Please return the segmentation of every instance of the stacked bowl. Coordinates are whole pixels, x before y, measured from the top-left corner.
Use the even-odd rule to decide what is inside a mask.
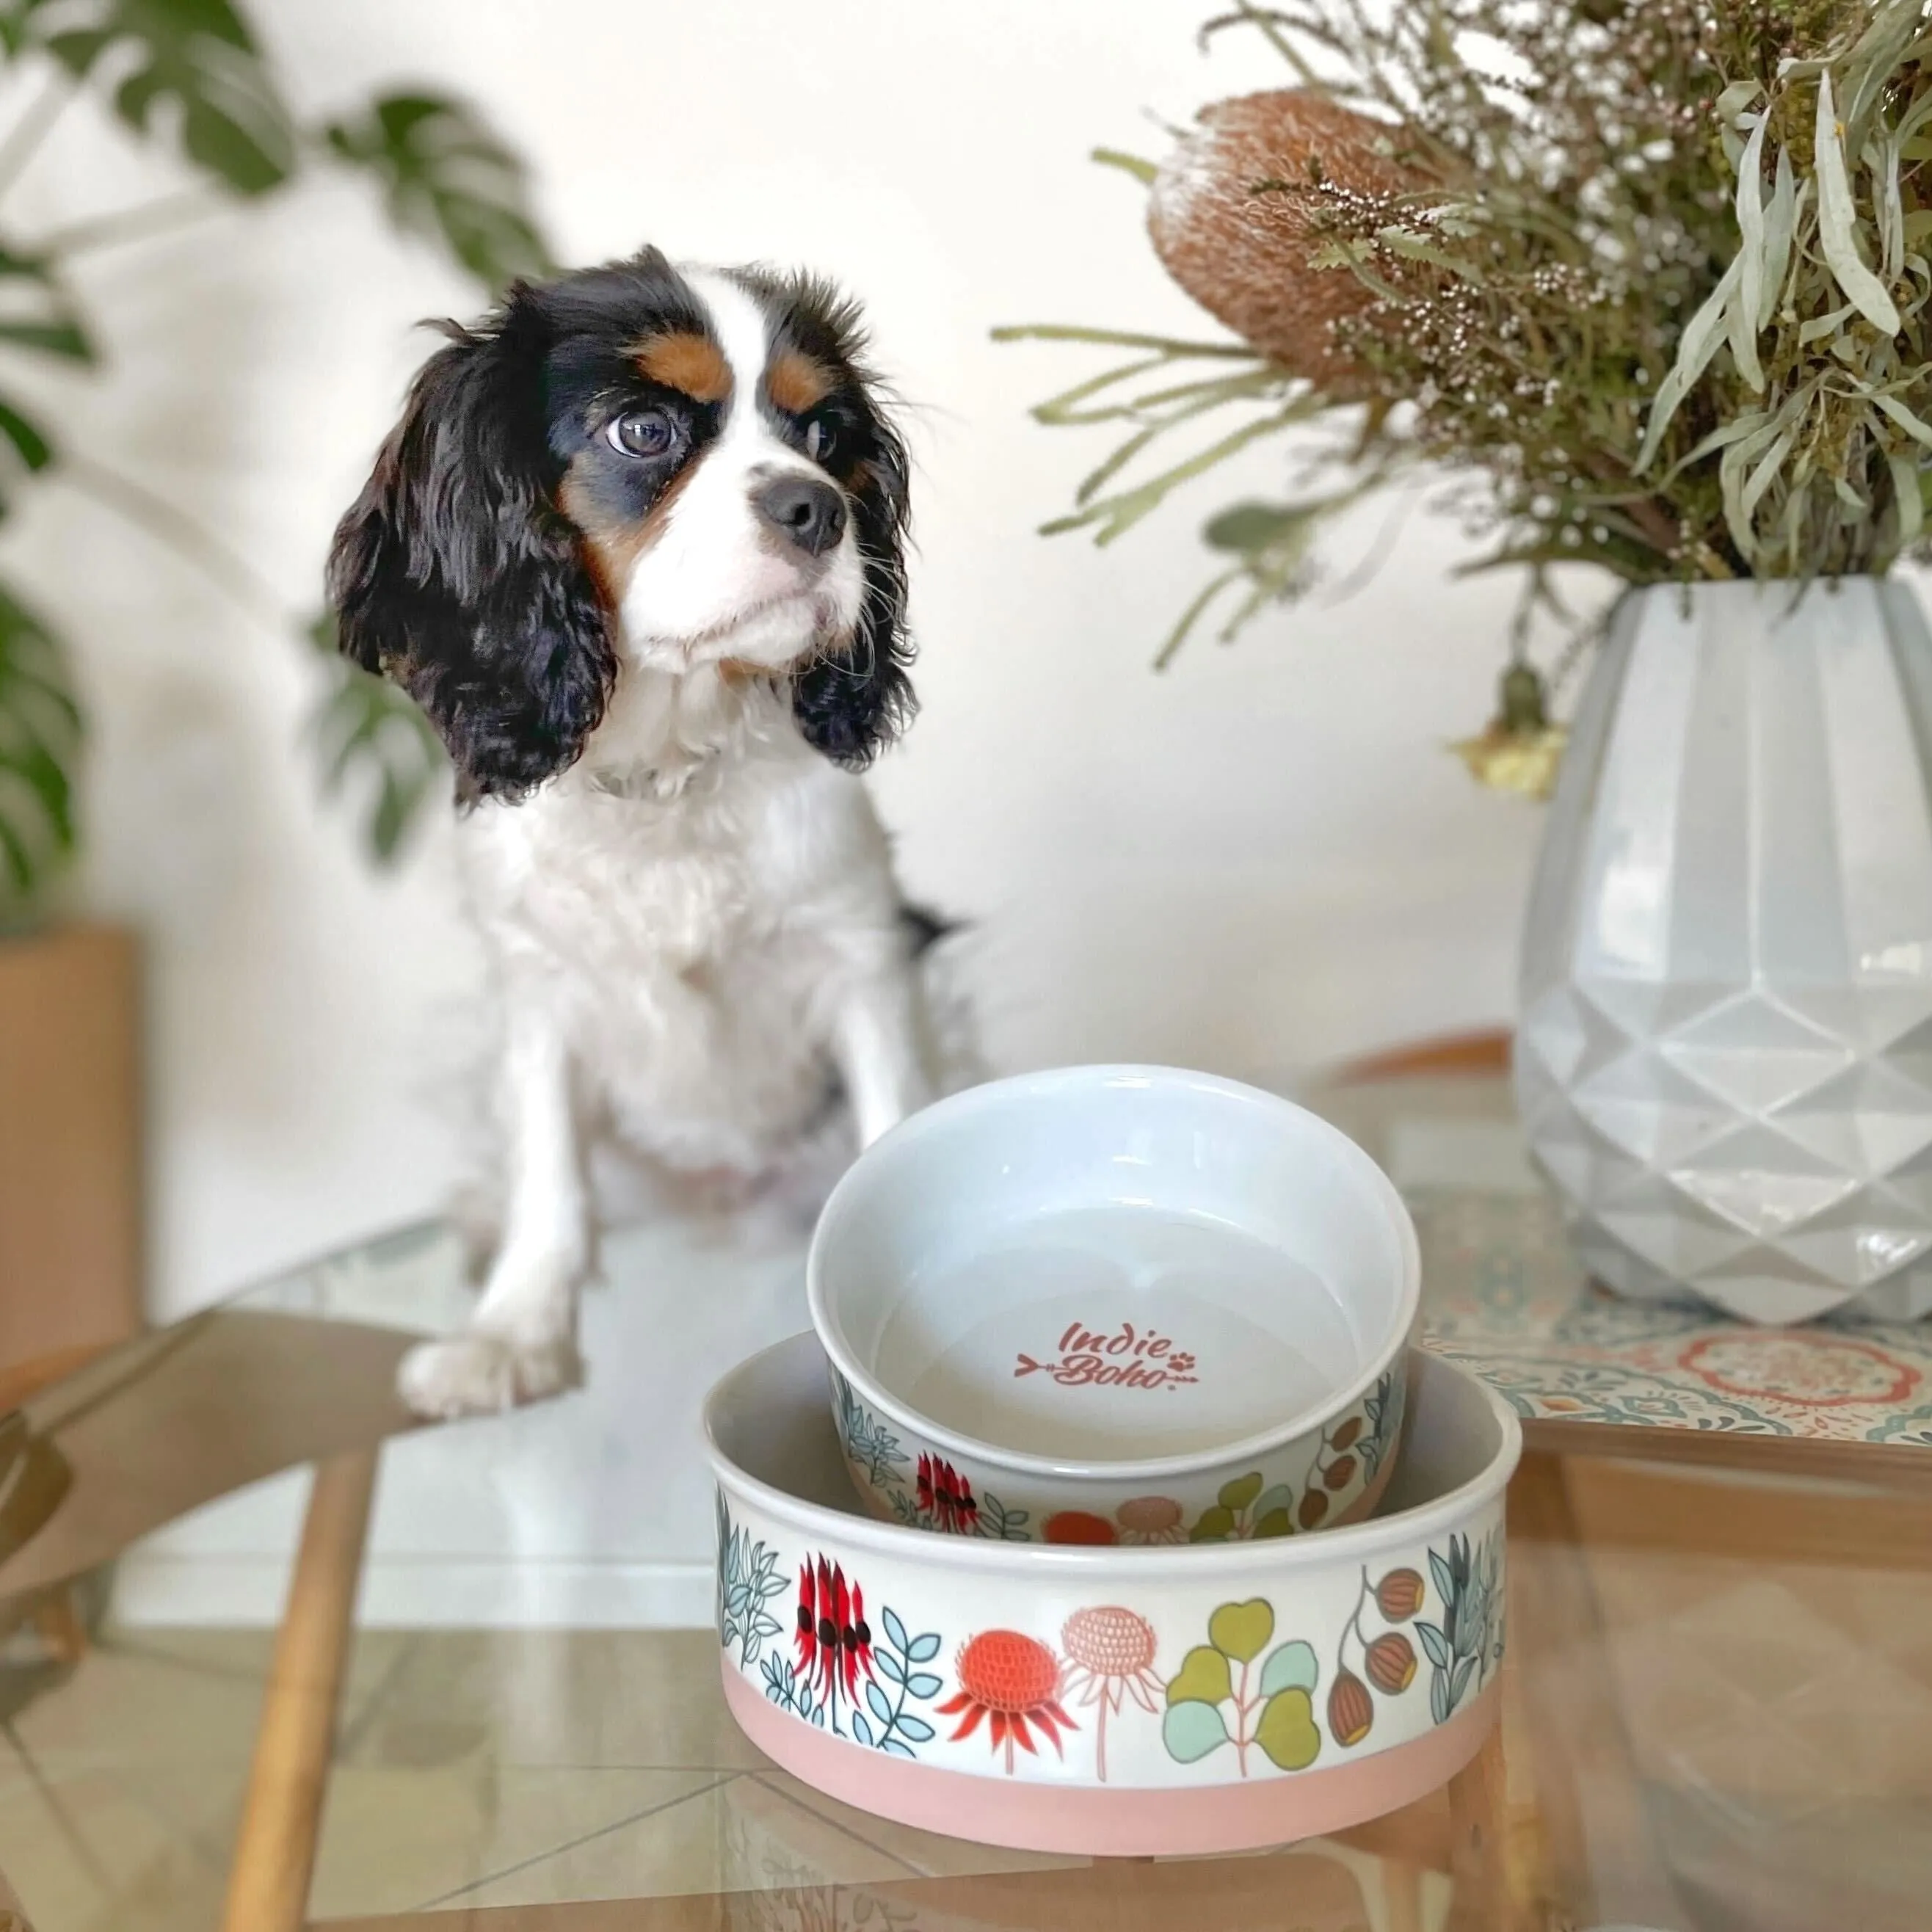
[[[742,1364],[712,1392],[705,1418],[719,1498],[718,1617],[725,1694],[741,1727],[779,1764],[830,1795],[897,1821],[1013,1846],[1096,1855],[1228,1851],[1334,1831],[1424,1796],[1466,1762],[1496,1719],[1503,1621],[1502,1492],[1520,1449],[1514,1416],[1467,1375],[1412,1349],[1420,1281],[1414,1228],[1392,1185],[1353,1142],[1279,1097],[1208,1076],[1155,1068],[1067,1069],[975,1088],[917,1114],[864,1154],[832,1194],[812,1240],[807,1287],[814,1329]]]

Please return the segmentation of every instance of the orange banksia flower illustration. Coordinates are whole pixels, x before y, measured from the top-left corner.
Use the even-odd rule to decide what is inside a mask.
[[[951,1736],[956,1742],[968,1737],[986,1720],[992,1745],[996,1754],[1004,1746],[1006,1772],[1013,1771],[1016,1744],[1030,1754],[1038,1754],[1032,1732],[1038,1730],[1053,1744],[1057,1755],[1064,1756],[1060,1731],[1078,1729],[1061,1704],[1062,1676],[1060,1660],[1047,1646],[1018,1632],[996,1629],[974,1636],[963,1646],[955,1664],[960,1690],[951,1700],[937,1707],[938,1714],[962,1718]]]

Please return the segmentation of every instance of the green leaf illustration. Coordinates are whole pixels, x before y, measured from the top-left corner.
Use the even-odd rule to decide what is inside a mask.
[[[1271,1697],[1292,1688],[1312,1693],[1320,1676],[1319,1664],[1313,1648],[1305,1641],[1293,1640],[1278,1646],[1268,1658],[1262,1673],[1259,1686],[1262,1696]]]
[[[1172,1704],[1165,1714],[1162,1726],[1163,1741],[1169,1755],[1181,1763],[1195,1763],[1229,1740],[1222,1713],[1214,1703],[1191,1699]]]
[[[1189,1650],[1180,1671],[1166,1687],[1169,1706],[1195,1700],[1214,1706],[1232,1696],[1232,1686],[1228,1660],[1220,1649],[1203,1645]]]
[[[1266,1647],[1274,1629],[1274,1615],[1267,1600],[1256,1598],[1243,1603],[1223,1604],[1216,1610],[1209,1620],[1209,1636],[1215,1648],[1228,1658],[1239,1663],[1250,1663]]]
[[[1302,1770],[1315,1760],[1321,1748],[1321,1736],[1314,1718],[1311,1698],[1306,1688],[1288,1688],[1271,1697],[1264,1708],[1254,1739],[1273,1763],[1282,1770]]]
[[[1233,1480],[1222,1486],[1218,1493],[1219,1502],[1229,1510],[1238,1513],[1252,1503],[1260,1493],[1263,1486],[1263,1479],[1259,1473],[1252,1473],[1240,1478]]]
[[[1190,1540],[1198,1544],[1222,1540],[1231,1535],[1236,1525],[1233,1510],[1217,1504],[1204,1510],[1190,1533]]]

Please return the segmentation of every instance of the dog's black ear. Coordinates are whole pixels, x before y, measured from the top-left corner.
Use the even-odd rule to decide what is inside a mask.
[[[807,741],[839,764],[861,770],[909,722],[915,707],[908,670],[913,653],[905,624],[907,585],[904,549],[908,514],[908,457],[902,439],[874,404],[863,466],[849,488],[855,534],[865,572],[866,595],[862,612],[848,643],[816,656],[792,681],[794,717]]]
[[[582,555],[580,534],[555,504],[560,466],[549,448],[542,389],[548,331],[528,290],[518,287],[500,313],[475,331],[446,324],[450,344],[433,356],[413,383],[401,420],[380,450],[370,478],[336,531],[327,577],[342,650],[366,668],[388,675],[410,692],[439,731],[457,766],[459,797],[518,796],[571,765],[602,717],[616,670],[610,616]]]

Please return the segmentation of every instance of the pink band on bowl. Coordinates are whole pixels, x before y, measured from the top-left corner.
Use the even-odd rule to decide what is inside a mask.
[[[1184,1789],[1060,1785],[970,1774],[896,1758],[832,1738],[772,1706],[721,1655],[726,1702],[747,1738],[782,1768],[828,1796],[892,1822],[945,1835],[1021,1850],[1095,1857],[1232,1853],[1332,1834],[1396,1810],[1439,1788],[1472,1760],[1498,1720],[1500,1684],[1494,1679],[1468,1708],[1417,1739],[1356,1760],[1294,1774]]]

